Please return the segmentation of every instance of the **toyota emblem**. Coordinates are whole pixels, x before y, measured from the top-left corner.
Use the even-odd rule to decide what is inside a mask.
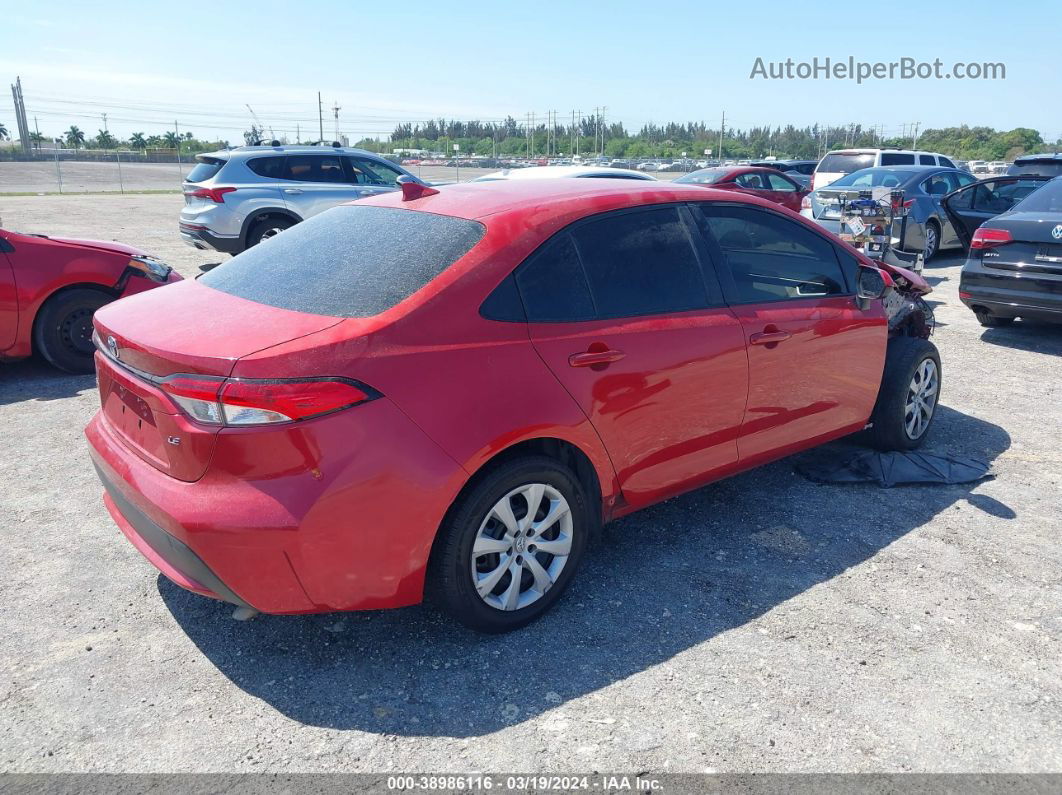
[[[116,360],[120,358],[119,353],[117,342],[113,336],[107,336],[107,347],[110,354]]]

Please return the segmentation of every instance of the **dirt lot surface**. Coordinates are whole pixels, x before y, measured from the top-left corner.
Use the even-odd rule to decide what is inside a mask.
[[[422,606],[391,612],[232,620],[227,606],[178,590],[141,558],[108,518],[81,432],[97,405],[94,378],[63,376],[34,361],[0,367],[0,502],[5,548],[0,564],[1,765],[8,771],[910,771],[1062,771],[1062,388],[1062,329],[1018,324],[1008,329],[982,329],[956,298],[960,259],[932,262],[945,397],[927,449],[978,456],[992,462],[997,477],[975,485],[896,488],[811,485],[784,460],[643,511],[612,525],[555,611],[522,632],[504,637],[474,636]],[[0,197],[4,226],[22,231],[122,240],[154,252],[191,277],[202,264],[223,259],[186,248],[175,234],[180,196]]]

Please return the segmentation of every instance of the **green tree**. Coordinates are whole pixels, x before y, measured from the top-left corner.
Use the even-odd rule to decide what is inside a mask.
[[[95,139],[96,147],[102,149],[111,149],[116,147],[118,141],[106,130],[98,130],[98,134]]]
[[[180,139],[175,131],[167,131],[164,136],[163,139],[169,148],[177,149],[180,143]]]
[[[0,121],[0,140],[10,140],[9,132],[4,123]]]
[[[132,147],[136,149],[145,150],[147,147],[147,140],[142,132],[135,132],[130,137],[129,142]]]
[[[81,145],[85,143],[85,134],[76,125],[72,125],[65,134],[66,143],[76,149]]]

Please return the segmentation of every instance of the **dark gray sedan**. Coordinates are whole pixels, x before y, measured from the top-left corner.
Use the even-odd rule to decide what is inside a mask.
[[[972,175],[958,169],[933,166],[891,166],[867,168],[850,173],[805,198],[801,213],[835,234],[841,233],[841,194],[847,194],[852,198],[861,191],[885,192],[898,189],[903,190],[905,201],[913,200],[905,226],[897,219],[892,232],[894,247],[910,252],[923,252],[926,262],[941,249],[963,246],[941,203],[944,196],[977,180]]]

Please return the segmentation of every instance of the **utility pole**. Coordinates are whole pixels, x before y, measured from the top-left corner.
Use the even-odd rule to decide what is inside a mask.
[[[581,137],[581,124],[582,118],[581,113],[581,109],[577,109],[577,119],[575,137],[575,154],[580,155]]]
[[[318,92],[319,116],[319,139],[318,143],[323,143],[323,106],[321,98],[321,94],[322,93]]]
[[[531,112],[531,124],[530,143],[531,157],[535,157],[535,134],[536,114],[533,112]]]
[[[722,115],[720,130],[718,154],[718,158],[722,164],[723,158],[723,144],[725,128],[725,110],[723,110]]]
[[[180,155],[180,136],[178,123],[175,119],[174,126],[175,124],[176,148],[176,153],[179,175],[181,175],[183,182],[183,170]]]
[[[107,124],[107,113],[101,113],[102,122],[104,127],[104,132],[109,132]]]
[[[334,104],[332,110],[334,114],[335,124],[335,140],[339,142],[339,123],[338,125],[339,112],[341,109],[336,100],[334,100]]]
[[[920,122],[913,122],[912,149],[915,149],[917,145],[917,140],[919,133]]]
[[[607,128],[605,120],[607,112],[607,106],[601,106],[601,121],[600,125],[601,129],[601,151],[603,156],[605,154],[604,149],[605,151],[606,143],[605,139],[607,132]]]
[[[39,131],[39,127],[37,118],[35,115],[34,120],[34,124],[36,135],[37,140],[36,145],[39,153],[40,149],[41,137]]]

